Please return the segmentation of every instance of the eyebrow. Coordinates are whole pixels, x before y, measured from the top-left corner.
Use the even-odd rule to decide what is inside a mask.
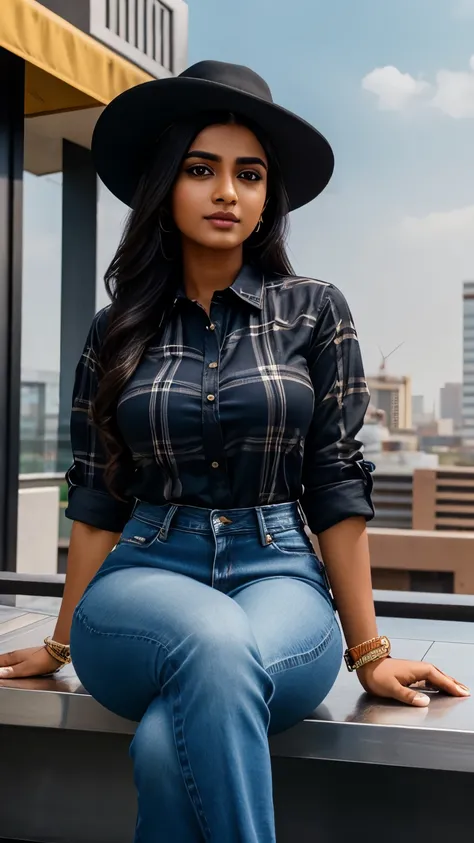
[[[192,158],[198,158],[210,161],[221,162],[222,158],[214,153],[198,150],[191,150],[186,154],[185,159]],[[260,157],[254,156],[247,157],[238,157],[235,162],[239,165],[261,165],[266,170],[268,169],[267,164]]]

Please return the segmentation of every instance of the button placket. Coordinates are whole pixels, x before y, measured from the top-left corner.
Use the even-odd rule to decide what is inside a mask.
[[[230,492],[228,479],[225,470],[225,459],[222,430],[220,425],[219,408],[219,332],[211,318],[204,337],[204,349],[202,393],[203,442],[205,455],[212,482],[213,497],[215,495],[215,505],[223,509],[230,505]],[[217,305],[213,304],[211,309],[215,311]]]

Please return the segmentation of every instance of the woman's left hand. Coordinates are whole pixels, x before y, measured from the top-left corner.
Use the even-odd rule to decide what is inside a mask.
[[[400,660],[400,659],[385,658],[365,665],[357,671],[359,680],[366,691],[373,695],[386,698],[391,698],[409,705],[421,707],[430,704],[430,697],[416,689],[409,687],[418,683],[426,683],[427,687],[438,689],[452,696],[465,697],[470,695],[469,689],[461,683],[441,671],[429,663]]]

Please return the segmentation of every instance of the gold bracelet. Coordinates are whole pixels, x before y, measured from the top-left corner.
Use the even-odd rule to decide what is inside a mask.
[[[365,665],[374,661],[380,660],[382,658],[390,656],[385,647],[380,647],[368,653],[361,657],[358,661],[353,664],[353,670],[357,670]]]
[[[70,646],[55,641],[49,636],[44,639],[45,648],[50,655],[63,666],[67,664],[71,663]]]
[[[369,640],[355,647],[347,649],[344,654],[344,658],[348,669],[351,672],[358,669],[371,662],[390,656],[391,646],[389,639],[385,636],[381,636]]]

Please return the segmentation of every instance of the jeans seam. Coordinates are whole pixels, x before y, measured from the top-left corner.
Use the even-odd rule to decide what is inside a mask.
[[[336,632],[338,622],[334,621],[333,625],[321,642],[315,647],[309,651],[302,653],[293,655],[281,660],[275,662],[265,667],[266,671],[271,675],[287,669],[292,669],[315,660],[320,657],[330,644]]]
[[[162,643],[159,639],[149,636],[129,633],[111,632],[104,631],[90,625],[88,621],[87,617],[82,609],[77,609],[75,615],[89,632],[107,637],[125,638],[135,640],[141,640],[156,644],[163,648],[168,656],[169,650],[168,646]]]
[[[166,648],[168,662],[171,666],[172,670],[172,682],[176,685],[177,693],[172,698],[173,720],[173,730],[176,749],[181,768],[186,789],[192,803],[196,810],[203,834],[206,840],[210,840],[210,830],[204,810],[199,792],[189,759],[184,732],[184,718],[182,713],[181,700],[181,690],[179,682],[177,678],[177,667],[172,657],[172,651]]]
[[[94,634],[108,637],[123,638],[131,640],[140,640],[160,646],[165,652],[173,671],[172,681],[176,684],[178,695],[173,698],[172,706],[174,714],[173,719],[173,729],[178,757],[181,767],[186,788],[193,804],[201,821],[203,833],[208,841],[210,837],[210,829],[204,811],[199,793],[188,757],[183,727],[184,720],[179,702],[181,698],[181,693],[179,683],[176,677],[176,667],[170,656],[170,649],[158,639],[150,636],[129,633],[109,632],[99,630],[89,624],[84,612],[80,610],[75,612],[78,619],[88,631]],[[155,656],[155,672],[157,676],[156,661],[159,654]],[[179,731],[175,721],[179,720]]]

